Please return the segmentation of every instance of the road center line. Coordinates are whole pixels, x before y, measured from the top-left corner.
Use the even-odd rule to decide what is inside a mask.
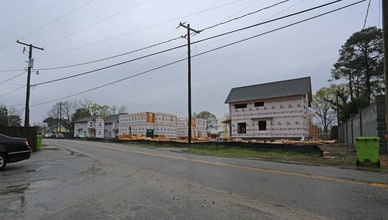
[[[240,169],[257,171],[271,173],[293,176],[308,178],[313,179],[344,183],[361,185],[365,185],[378,188],[384,188],[388,189],[388,184],[371,182],[341,178],[323,176],[317,175],[300,173],[287,171],[283,171],[265,168],[253,167],[241,165],[231,164],[216,162],[207,161],[182,157],[171,156],[160,154],[155,153],[145,152],[129,149],[123,149],[114,147],[102,146],[93,146],[96,147],[113,150],[127,152],[144,155],[149,156],[165,158],[184,161],[188,161],[192,162],[212,165],[217,166],[227,167]]]

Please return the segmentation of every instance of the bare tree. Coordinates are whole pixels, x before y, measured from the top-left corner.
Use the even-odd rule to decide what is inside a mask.
[[[112,115],[116,114],[117,108],[117,107],[118,106],[114,105],[110,107],[110,114],[114,114]]]
[[[71,130],[72,126],[71,124],[73,115],[75,112],[77,108],[77,101],[73,100],[74,101],[68,101],[68,100],[63,102],[57,103],[52,106],[47,114],[50,117],[54,118],[59,123],[66,128],[70,130]]]
[[[330,89],[328,88],[323,88],[318,91],[314,97],[312,104],[312,110],[313,108],[315,118],[318,120],[320,126],[322,126],[324,133],[327,133],[329,129],[334,123],[336,119],[336,112],[334,111],[335,107],[332,103],[330,103],[331,96]]]
[[[119,109],[119,114],[123,114],[128,112],[127,107],[126,105],[122,105]]]
[[[91,106],[94,104],[93,101],[92,101],[88,99],[83,99],[85,100],[79,100],[78,103],[79,107],[82,108],[90,110]]]

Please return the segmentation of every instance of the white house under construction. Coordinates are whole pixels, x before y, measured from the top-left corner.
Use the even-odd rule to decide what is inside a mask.
[[[105,138],[109,139],[116,138],[119,134],[128,135],[135,135],[151,137],[163,137],[171,139],[176,139],[187,138],[188,134],[188,120],[184,118],[179,118],[176,116],[171,114],[165,113],[142,112],[140,113],[136,113],[113,115],[107,117],[97,116],[89,116],[76,121],[74,124],[74,137],[83,138]],[[192,120],[192,133],[193,137],[207,137],[206,125],[207,121],[203,119],[196,118]]]
[[[311,107],[312,96],[311,81],[310,77],[301,78],[275,82],[241,87],[231,89],[225,103],[229,104],[229,110],[231,118],[231,138],[253,139],[285,138],[301,138],[309,136],[309,122],[310,116],[309,107]]]

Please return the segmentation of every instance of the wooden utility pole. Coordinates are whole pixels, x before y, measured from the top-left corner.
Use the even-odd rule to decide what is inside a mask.
[[[190,37],[191,31],[198,34],[200,33],[200,31],[192,29],[189,24],[186,25],[182,22],[178,25],[187,29],[187,39],[188,59],[188,144],[190,144],[192,139],[192,130],[191,132],[192,125],[192,121],[191,102],[191,46]]]
[[[41,50],[45,50],[42,48],[34,46],[31,44],[24,43],[17,40],[17,43],[24,45],[29,47],[29,52],[28,69],[27,82],[26,95],[25,114],[24,128],[25,127],[29,127],[29,106],[30,90],[30,86],[31,70],[33,67],[32,50],[33,48]]]
[[[59,107],[59,131],[57,132],[61,132],[62,122],[61,123],[62,115],[62,102],[60,102]]]

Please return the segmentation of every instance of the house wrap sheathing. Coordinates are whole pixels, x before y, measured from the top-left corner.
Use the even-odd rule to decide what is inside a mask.
[[[142,113],[125,114],[119,116],[119,133],[122,134],[129,135],[127,134],[145,135],[149,129],[153,130],[153,134],[156,136],[163,136],[167,138],[175,139],[184,137],[188,137],[187,119],[177,118],[177,116],[171,114],[163,113],[142,112]],[[193,119],[192,128],[193,137],[207,137],[206,128],[206,120],[197,118]]]
[[[173,115],[165,113],[141,112],[143,113],[136,113],[120,115],[119,118],[119,133],[124,134],[129,134],[146,135],[147,129],[152,130],[155,136],[163,136],[167,138],[171,138],[173,139],[177,138],[176,123],[177,125],[177,117]]]
[[[250,139],[261,138],[273,138],[277,139],[282,138],[301,138],[309,136],[309,127],[310,113],[309,109],[312,100],[311,81],[309,76],[304,78],[294,79],[269,83],[233,88],[230,92],[225,102],[229,105],[229,111],[231,118],[231,136],[234,138]]]
[[[207,121],[205,119],[195,118],[193,119],[192,120],[192,137],[202,138],[203,137],[207,137],[207,133],[206,129],[207,125]],[[188,119],[184,118],[180,118],[178,119],[177,128],[177,134],[179,138],[187,138],[188,136]]]

